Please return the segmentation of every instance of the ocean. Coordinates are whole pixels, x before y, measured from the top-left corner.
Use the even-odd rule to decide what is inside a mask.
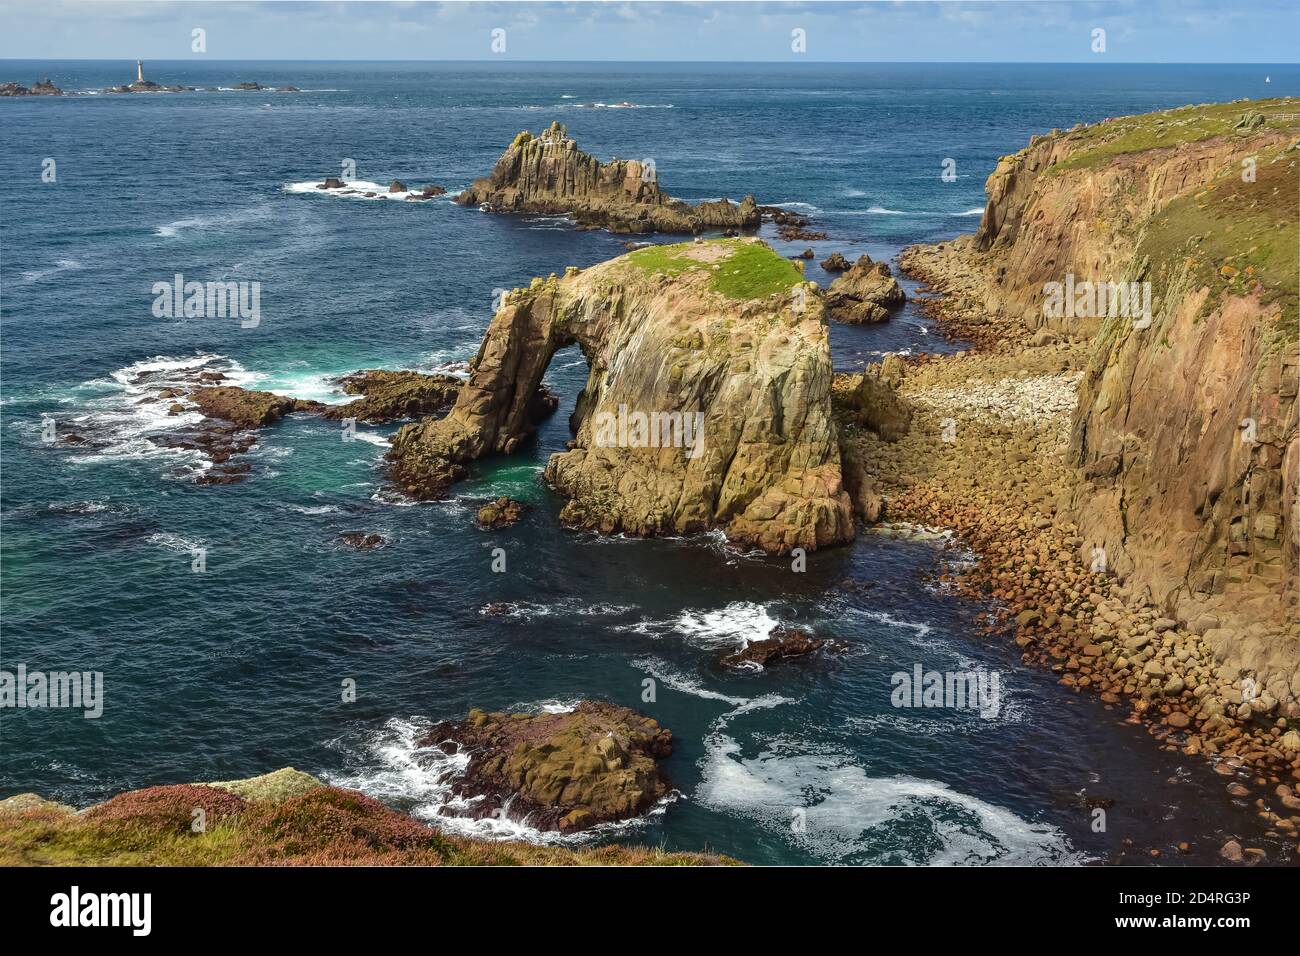
[[[1197,66],[362,63],[355,62],[147,62],[146,75],[160,83],[226,87],[247,80],[302,90],[0,100],[0,377],[2,667],[104,672],[104,715],[54,710],[0,711],[0,797],[29,790],[82,806],[132,787],[253,775],[289,765],[362,790],[456,832],[557,841],[516,822],[442,817],[454,768],[414,749],[420,728],[470,709],[543,710],[592,696],[635,707],[673,730],[672,796],[646,817],[563,840],[628,842],[725,853],[752,863],[1043,864],[1116,860],[1126,845],[1163,850],[1162,862],[1210,862],[1229,836],[1271,846],[1250,809],[1232,805],[1206,763],[1162,750],[1123,714],[1021,665],[1013,645],[979,635],[976,606],[934,583],[935,572],[970,557],[939,542],[864,534],[851,546],[814,554],[800,575],[783,559],[729,549],[719,535],[645,541],[560,530],[561,499],[541,482],[543,463],[569,439],[568,417],[587,370],[577,349],[558,354],[546,381],[563,399],[532,448],[480,464],[447,502],[415,504],[387,491],[381,459],[394,426],[358,428],[358,441],[342,441],[337,423],[295,417],[261,431],[242,484],[197,486],[195,455],[166,441],[195,419],[140,400],[197,371],[222,371],[236,384],[338,402],[337,375],[369,367],[459,371],[476,352],[497,290],[621,254],[628,237],[575,229],[561,217],[493,217],[440,198],[423,203],[343,198],[308,187],[353,161],[358,180],[461,188],[486,173],[517,132],[560,120],[588,153],[653,160],[666,190],[688,201],[746,194],[808,214],[827,241],[787,243],[762,230],[776,250],[893,259],[904,246],[974,231],[996,160],[1051,128],[1197,102],[1300,93],[1297,66]],[[1000,712],[894,709],[890,675],[916,666],[999,674]],[[156,318],[151,287],[180,273],[188,279],[261,282],[261,320]],[[882,327],[831,326],[836,369],[857,371],[886,352],[959,349],[910,306]],[[843,652],[745,674],[721,670],[716,659],[783,622],[841,641]],[[0,77],[28,83],[47,75],[66,91],[90,91],[134,79],[134,63],[7,61]],[[520,525],[492,534],[472,526],[477,503],[502,494],[534,506]],[[337,540],[352,530],[386,535],[383,549],[357,552]],[[506,549],[507,571],[491,571],[495,547]],[[1094,832],[1095,806],[1108,807],[1105,832]]]

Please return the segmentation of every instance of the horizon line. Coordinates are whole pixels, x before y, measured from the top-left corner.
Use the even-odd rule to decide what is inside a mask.
[[[1099,67],[1127,65],[1168,66],[1300,66],[1300,61],[1158,61],[1081,59],[1077,60],[816,60],[804,59],[728,60],[683,59],[679,60],[613,59],[503,59],[499,57],[472,59],[324,58],[287,57],[279,58],[213,58],[193,57],[171,58],[147,57],[154,62],[172,63],[233,62],[372,63],[423,63],[600,64],[614,63],[744,65],[961,65],[1037,66],[1092,65]],[[26,57],[0,56],[0,62],[28,62],[53,61],[94,63],[133,62],[140,56],[104,57]]]

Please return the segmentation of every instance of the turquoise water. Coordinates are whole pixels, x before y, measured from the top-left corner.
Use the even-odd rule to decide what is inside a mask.
[[[442,770],[411,751],[420,727],[471,708],[543,708],[595,695],[641,709],[673,729],[679,743],[667,766],[677,795],[648,818],[585,837],[726,852],[753,862],[1075,862],[1116,859],[1126,836],[1142,849],[1192,841],[1191,861],[1210,861],[1228,835],[1267,845],[1250,813],[1230,806],[1206,765],[1160,752],[1141,729],[1019,664],[1013,648],[977,636],[973,608],[928,581],[951,558],[932,543],[863,536],[852,546],[815,555],[802,575],[777,558],[732,553],[716,536],[662,541],[607,539],[558,529],[559,499],[539,479],[545,460],[568,440],[567,418],[587,371],[577,349],[558,355],[547,379],[564,400],[531,449],[481,466],[449,502],[415,505],[385,492],[381,458],[391,427],[360,429],[362,441],[341,442],[337,424],[293,418],[260,433],[244,483],[196,486],[197,459],[167,443],[187,423],[136,403],[179,377],[219,369],[236,381],[299,396],[340,401],[331,378],[367,366],[443,369],[472,357],[490,317],[493,291],[622,253],[622,237],[573,230],[564,220],[493,218],[440,199],[425,203],[352,200],[295,190],[355,160],[359,179],[461,187],[487,170],[516,132],[558,119],[595,155],[651,157],[672,194],[691,200],[746,194],[806,211],[832,237],[814,248],[891,259],[904,245],[973,230],[995,160],[1047,128],[1192,102],[1300,93],[1296,67],[810,66],[483,65],[157,62],[148,71],[158,81],[207,86],[252,79],[307,91],[0,101],[3,319],[0,451],[3,456],[3,666],[103,671],[106,711],[96,721],[58,710],[0,712],[0,796],[30,789],[83,805],[129,787],[254,774],[291,764],[432,818],[448,799]],[[1001,675],[1005,701],[995,720],[970,711],[900,711],[890,706],[890,675],[918,663],[935,670],[985,668]],[[260,281],[262,323],[153,317],[151,286],[180,272],[188,278]],[[722,672],[715,660],[781,620],[842,641],[844,652],[751,675]],[[887,351],[954,348],[911,309],[879,329],[832,328],[836,367],[856,369]],[[122,83],[132,64],[5,62],[5,80],[49,76],[67,91]],[[470,523],[476,502],[504,493],[535,505],[520,526],[489,536]],[[357,553],[336,543],[346,531],[383,532],[384,549]],[[42,417],[91,441],[82,447],[42,441]],[[515,825],[442,820],[460,831],[533,834]],[[1092,833],[1088,799],[1112,800],[1106,833]],[[506,549],[507,573],[491,572],[492,548]],[[206,548],[206,573],[191,572],[192,548]],[[957,160],[957,181],[939,180],[943,159]],[[57,162],[57,183],[40,181],[45,158]],[[479,613],[494,601],[511,605],[504,617]],[[359,697],[345,704],[339,688],[350,678]],[[578,106],[628,101],[640,110]]]

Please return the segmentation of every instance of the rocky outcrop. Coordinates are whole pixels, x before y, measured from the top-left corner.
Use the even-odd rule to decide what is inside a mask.
[[[324,407],[318,402],[291,398],[264,391],[250,390],[235,386],[208,386],[194,389],[187,396],[206,416],[227,421],[242,429],[256,429],[275,423],[291,412],[300,411],[317,411]]]
[[[393,437],[393,475],[400,490],[419,497],[440,497],[473,459],[515,451],[533,433],[536,389],[555,351],[576,343],[588,361],[590,375],[570,421],[575,437],[572,449],[551,457],[544,475],[569,500],[560,517],[568,527],[641,535],[684,534],[719,528],[735,539],[777,552],[837,544],[853,538],[851,504],[841,485],[838,439],[830,410],[831,362],[822,298],[796,267],[756,240],[721,240],[638,250],[582,272],[575,269],[511,292],[492,322],[457,403],[445,418],[406,426]]]
[[[471,710],[464,721],[446,721],[431,728],[419,745],[469,755],[468,765],[453,785],[458,795],[473,799],[471,814],[480,818],[503,812],[540,830],[574,831],[643,814],[669,790],[657,761],[672,754],[672,732],[627,708],[603,702],[584,701],[566,713],[510,714]]]
[[[831,317],[838,321],[853,324],[875,323],[887,320],[890,312],[904,304],[905,295],[886,263],[874,261],[866,254],[831,283],[826,298]]]
[[[356,550],[363,551],[380,550],[387,544],[387,540],[381,533],[355,531],[342,533],[338,537],[339,542]]]
[[[1079,525],[1079,552],[1086,561],[1146,596],[1162,616],[1203,637],[1218,659],[1243,671],[1275,702],[1293,700],[1300,689],[1300,627],[1296,616],[1300,515],[1296,515],[1300,433],[1297,423],[1297,327],[1300,322],[1294,252],[1300,239],[1294,200],[1300,185],[1296,100],[1186,107],[1035,138],[1027,148],[1002,160],[989,180],[985,217],[968,251],[969,288],[979,288],[994,330],[1005,329],[1007,341],[1034,335],[1088,343],[1089,357],[1079,389],[1069,454],[1080,481],[1068,504]],[[1133,292],[1103,302],[1095,294],[1102,287]],[[1049,298],[1065,287],[1070,304]]]
[[[755,229],[761,220],[758,208],[751,195],[737,205],[726,199],[692,205],[670,198],[661,190],[653,162],[615,159],[606,164],[580,150],[558,121],[537,136],[523,130],[501,156],[488,177],[478,179],[455,199],[461,205],[478,206],[489,212],[520,214],[568,214],[584,225],[631,233],[697,233],[708,230]]]
[[[887,441],[894,442],[906,434],[911,424],[912,410],[908,402],[897,393],[895,384],[889,383],[884,365],[874,364],[864,371],[852,395],[852,406],[857,413],[858,424],[868,428]]]
[[[332,419],[354,418],[359,421],[375,424],[429,415],[443,410],[453,405],[463,381],[453,376],[398,370],[371,369],[353,373],[338,380],[345,393],[364,397],[342,405],[315,406],[312,410]]]
[[[15,82],[7,82],[0,84],[0,97],[5,96],[60,96],[64,95],[62,90],[53,84],[49,79],[45,78],[39,81],[29,88]]]
[[[501,497],[480,507],[476,513],[476,523],[485,530],[497,530],[512,526],[521,519],[526,509],[525,505],[513,499],[506,497]]]
[[[775,662],[786,659],[810,655],[826,645],[826,641],[815,638],[796,628],[777,628],[763,640],[749,641],[744,648],[721,658],[720,662],[723,666],[738,669],[762,669]]]

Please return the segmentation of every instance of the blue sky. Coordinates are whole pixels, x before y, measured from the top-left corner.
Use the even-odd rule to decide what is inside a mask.
[[[1300,0],[1043,0],[995,2],[611,2],[525,3],[461,2],[177,2],[173,0],[0,0],[0,58],[179,59],[202,55],[214,59],[325,59],[476,60],[500,56],[520,60],[926,61],[1153,62],[1295,62],[1300,32]],[[206,30],[207,53],[191,53],[192,29]],[[505,51],[494,55],[490,46],[494,29],[505,30]],[[792,52],[792,30],[805,31],[806,53]],[[1106,52],[1093,53],[1093,30],[1105,29]]]

